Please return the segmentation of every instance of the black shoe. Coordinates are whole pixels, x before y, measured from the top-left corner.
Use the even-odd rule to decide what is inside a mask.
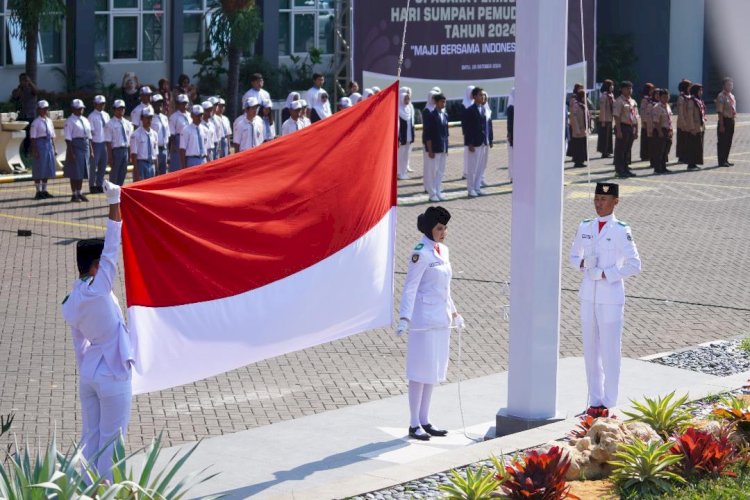
[[[53,198],[54,196],[46,190],[45,189],[42,193],[45,199],[46,198]]]
[[[605,159],[610,158],[610,155],[608,154],[603,154],[601,157],[601,159]]]
[[[627,177],[637,177],[637,173],[636,175],[632,170],[628,170],[626,173]]]
[[[665,167],[665,168],[662,169],[662,173],[665,174],[673,174],[674,172]]]
[[[80,194],[79,197],[80,201],[85,202],[89,202],[89,200],[84,194]]]
[[[417,434],[417,431],[421,428],[419,427],[409,427],[408,432],[409,437],[419,440],[424,441],[429,441],[430,439],[430,435],[428,434]]]
[[[75,203],[79,203],[81,202],[80,198],[76,195],[72,195],[70,201]]]
[[[719,164],[719,167],[729,167],[731,166],[728,162],[724,162]]]
[[[729,161],[725,162],[728,167],[734,166],[734,163],[728,162]]]
[[[698,166],[694,164],[690,164],[689,166],[688,164],[687,170],[691,171],[700,170],[702,169]]]
[[[665,171],[659,170],[654,170],[654,175],[662,175],[666,173]]]
[[[616,176],[616,178],[621,179],[629,178],[630,176],[626,173],[617,173]]]
[[[421,426],[423,430],[432,436],[436,436],[441,437],[447,435],[448,431],[446,430],[442,430],[434,428],[431,424],[424,424]]]
[[[42,191],[37,191],[33,199],[36,200],[41,200],[46,198],[44,195]]]

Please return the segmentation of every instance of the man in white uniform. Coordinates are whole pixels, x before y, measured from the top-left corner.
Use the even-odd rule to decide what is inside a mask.
[[[158,168],[157,162],[158,152],[158,136],[155,130],[151,127],[154,115],[154,110],[150,107],[142,109],[141,116],[141,125],[136,129],[131,138],[130,155],[131,153],[131,162],[134,167],[134,181],[137,181],[154,177]]]
[[[187,95],[183,94],[179,94],[176,98],[176,110],[169,116],[169,129],[171,134],[169,142],[170,159],[169,172],[180,170],[182,166],[180,151],[181,136],[183,129],[189,125],[191,121],[190,114],[187,110],[189,99]]]
[[[300,115],[302,108],[302,104],[298,101],[293,101],[290,105],[290,117],[282,124],[281,131],[282,136],[295,132],[300,129],[305,127],[305,123],[300,119]]]
[[[111,167],[109,177],[109,181],[121,186],[124,184],[126,178],[130,141],[134,129],[133,125],[128,120],[124,118],[125,106],[125,102],[119,99],[114,101],[113,106],[113,118],[105,125],[105,140],[107,145],[108,155],[108,160]]]
[[[154,115],[152,119],[151,128],[156,132],[158,140],[158,166],[157,175],[162,175],[167,173],[168,169],[168,155],[167,153],[170,134],[169,123],[169,118],[162,112],[163,106],[163,99],[162,95],[157,93],[153,95],[151,99],[154,112]]]
[[[90,113],[88,117],[92,130],[92,138],[94,154],[93,162],[89,178],[89,190],[91,194],[103,193],[102,187],[106,169],[108,155],[105,138],[105,127],[110,118],[108,113],[104,109],[106,102],[105,96],[97,94],[94,98],[94,110]]]
[[[581,272],[582,278],[580,289],[582,334],[589,395],[589,407],[586,413],[593,416],[603,416],[617,403],[621,360],[621,340],[624,318],[624,278],[638,274],[641,270],[641,262],[629,226],[614,216],[614,210],[619,201],[619,185],[612,183],[597,183],[594,202],[598,217],[581,221],[573,243],[569,259],[570,265]]]
[[[74,282],[71,293],[63,300],[62,313],[65,321],[70,325],[80,380],[79,389],[82,417],[82,439],[84,456],[90,460],[96,452],[103,450],[94,464],[104,478],[111,478],[112,456],[112,442],[121,434],[125,437],[129,420],[132,395],[131,380],[131,367],[135,360],[132,338],[126,327],[119,303],[112,289],[117,282],[117,262],[121,239],[120,187],[105,181],[103,188],[109,207],[109,218],[104,240],[80,240],[77,245],[77,259],[79,278]]]
[[[267,91],[263,89],[264,83],[264,79],[262,74],[258,73],[254,73],[250,78],[251,88],[244,94],[242,98],[243,104],[248,98],[253,97],[260,103],[266,100],[271,101],[271,96]]]
[[[192,123],[184,127],[180,135],[180,151],[182,168],[197,166],[206,163],[209,146],[209,131],[202,122],[202,118],[204,111],[202,105],[194,105],[191,110]]]
[[[141,122],[141,113],[146,107],[150,107],[150,103],[151,97],[153,92],[149,86],[143,86],[140,90],[140,98],[141,102],[132,110],[130,114],[131,121],[137,128]]]
[[[250,97],[245,101],[244,106],[245,114],[238,117],[234,123],[234,130],[233,141],[236,153],[259,146],[264,142],[264,128],[262,119],[257,114],[259,106],[258,102],[254,97]]]

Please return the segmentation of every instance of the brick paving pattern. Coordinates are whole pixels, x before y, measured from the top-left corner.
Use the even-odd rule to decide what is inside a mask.
[[[643,274],[629,280],[623,352],[626,356],[637,357],[750,333],[750,255],[747,243],[750,239],[750,116],[743,115],[735,136],[731,168],[706,168],[699,172],[684,173],[684,166],[672,166],[679,174],[655,178],[644,163],[633,164],[639,177],[621,182],[622,198],[617,216],[631,224],[643,261]],[[77,375],[69,335],[60,314],[60,304],[75,276],[74,241],[103,234],[105,207],[103,196],[92,196],[91,204],[70,204],[67,183],[61,179],[51,184],[52,200],[32,201],[32,183],[0,184],[0,413],[16,412],[14,428],[20,439],[44,438],[55,430],[65,443],[77,438],[80,427],[77,400]],[[385,328],[262,362],[193,384],[134,398],[128,445],[140,446],[162,430],[169,445],[229,433],[400,394],[406,390],[403,368],[406,342]],[[453,214],[449,235],[454,271],[453,295],[469,326],[464,336],[464,363],[449,369],[449,382],[495,373],[507,368],[508,325],[503,316],[509,277],[511,189],[506,182],[506,147],[501,143],[492,150],[487,176],[489,196],[468,200],[461,180],[462,150],[450,151],[446,188],[450,200],[443,203]],[[611,160],[590,160],[590,169],[565,170],[563,248],[565,253],[580,219],[594,214],[590,199],[593,187],[586,182],[611,178]],[[397,255],[397,301],[410,249],[419,236],[415,228],[416,215],[426,208],[420,178],[399,182],[399,217]],[[581,356],[577,299],[578,273],[565,267],[562,274],[561,356]],[[716,133],[712,128],[706,134],[706,167],[714,166]],[[421,152],[415,152],[412,164],[421,174]],[[20,228],[33,230],[31,239],[16,236]],[[120,282],[116,293],[122,300],[125,296]],[[594,157],[595,141],[590,140],[589,149]]]

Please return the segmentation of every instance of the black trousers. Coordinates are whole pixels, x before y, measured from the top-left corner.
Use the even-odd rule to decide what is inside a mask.
[[[669,153],[672,145],[672,139],[669,134],[670,130],[666,128],[662,128],[660,137],[655,130],[651,138],[651,146],[650,151],[651,165],[655,172],[662,172],[666,171]]]
[[[683,130],[677,129],[676,134],[676,155],[679,162],[684,163],[685,153],[685,145],[687,142],[686,135]]]
[[[572,158],[575,166],[579,166],[583,164],[588,160],[587,145],[587,138],[585,137],[578,138],[572,137],[569,142],[569,146]]]
[[[731,149],[735,126],[735,119],[723,117],[722,119],[725,131],[722,133],[717,126],[717,148],[718,164],[722,165],[728,162],[729,154]]]
[[[642,127],[640,137],[640,158],[643,162],[649,160],[649,149],[650,151],[649,142],[649,138],[645,127]]]
[[[623,124],[620,127],[622,138],[615,138],[614,155],[615,173],[622,174],[627,172],[630,161],[630,151],[631,151],[634,139],[633,128],[631,125]]]
[[[684,160],[689,165],[703,165],[704,132],[693,134],[686,132],[684,136],[685,140]]]
[[[597,151],[601,153],[603,157],[604,156],[611,156],[613,152],[613,142],[612,123],[604,123],[606,124],[599,123],[598,132]]]

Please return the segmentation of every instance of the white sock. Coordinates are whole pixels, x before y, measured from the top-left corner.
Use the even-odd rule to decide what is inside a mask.
[[[423,384],[423,388],[419,412],[419,421],[420,425],[425,425],[430,423],[429,418],[429,413],[431,398],[432,393],[434,385],[432,384]]]
[[[417,433],[423,432],[420,427],[419,417],[421,401],[422,401],[424,384],[410,380],[408,384],[408,393],[410,412],[410,427],[419,427]]]
[[[39,192],[43,191],[42,185],[43,184],[40,183],[36,184],[36,188],[37,192]]]
[[[47,189],[47,183],[45,182],[43,182],[39,185],[41,185],[41,189],[42,191],[46,191]]]
[[[74,193],[76,196],[80,196],[81,194],[81,190],[75,190]]]

